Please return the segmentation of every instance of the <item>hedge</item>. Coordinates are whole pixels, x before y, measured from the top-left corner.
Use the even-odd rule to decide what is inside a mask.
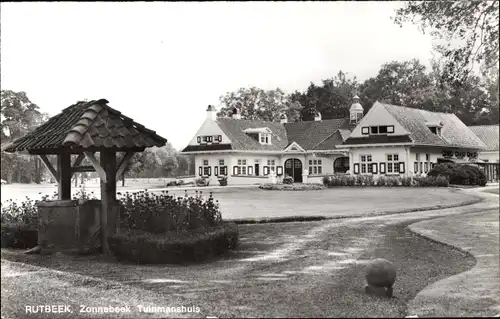
[[[185,231],[181,233],[169,232],[162,234],[154,234],[142,231],[122,231],[117,235],[108,238],[108,242],[110,249],[119,260],[125,260],[143,264],[171,263],[176,264],[190,262],[200,262],[214,257],[236,247],[238,242],[239,234],[238,227],[235,223],[229,222],[218,226],[193,230]]]
[[[414,177],[413,179],[409,177],[391,176],[380,176],[376,179],[374,179],[373,175],[358,175],[354,176],[341,174],[323,177],[323,184],[327,187],[340,187],[347,186],[354,187],[352,186],[363,187],[369,186],[388,187],[410,187],[414,186],[421,187],[449,187],[449,180],[444,176],[440,176]]]
[[[1,247],[6,248],[27,249],[35,247],[38,243],[38,232],[36,227],[22,223],[1,223]]]
[[[487,182],[486,177],[483,171],[479,167],[472,165],[466,164],[445,163],[441,164],[437,164],[429,171],[428,176],[435,176],[433,177],[444,176],[449,180],[450,184],[459,185],[474,185],[485,186]]]
[[[318,190],[322,190],[326,187],[320,184],[291,184],[293,185],[287,184],[263,184],[259,185],[260,190],[261,189],[268,190],[289,191],[299,191]]]

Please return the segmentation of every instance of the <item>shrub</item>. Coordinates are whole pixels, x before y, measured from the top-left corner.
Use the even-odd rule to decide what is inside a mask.
[[[27,249],[35,247],[38,243],[38,232],[35,226],[22,223],[6,223],[2,222],[1,227],[1,247],[4,248],[10,247],[11,248]]]
[[[173,186],[177,186],[177,182],[175,181],[171,181],[167,183],[166,186],[168,187]]]
[[[380,176],[377,180],[377,186],[387,186],[387,178],[383,176]]]
[[[347,175],[346,177],[347,181],[347,185],[350,186],[355,186],[356,180],[354,176]]]
[[[223,177],[219,177],[218,179],[220,186],[227,186],[227,177],[225,176],[221,176]]]
[[[482,186],[486,185],[486,177],[483,171],[476,166],[467,164],[443,163],[445,164],[439,164],[434,166],[434,168],[429,171],[428,176],[438,177],[439,176],[443,176],[448,179],[450,184],[463,185],[478,185]]]
[[[449,182],[447,178],[444,176],[439,176],[437,177],[436,178],[435,185],[439,187],[447,187],[449,186]]]
[[[132,261],[139,263],[178,263],[202,261],[221,254],[237,246],[239,234],[238,227],[235,223],[225,223],[220,225],[208,228],[204,228],[178,233],[168,233],[157,235],[146,232],[136,231],[125,231],[109,238],[108,241],[110,249],[118,259],[122,259]]]
[[[324,176],[322,179],[322,184],[327,187],[330,186],[331,178],[328,176]]]
[[[291,184],[293,185],[287,184],[263,184],[259,185],[259,189],[270,190],[291,191],[298,191],[317,190],[322,190],[326,187],[325,186],[321,184]]]
[[[286,175],[283,179],[283,184],[293,184],[294,181],[292,177],[288,175]]]
[[[196,191],[196,196],[188,196],[185,190],[185,197],[178,197],[171,195],[166,190],[159,194],[148,193],[147,190],[135,193],[125,193],[122,197],[119,193],[121,203],[124,207],[121,220],[123,227],[130,230],[139,230],[154,233],[162,233],[170,231],[174,231],[179,232],[185,230],[216,226],[222,222],[221,213],[219,207],[218,202],[214,200],[211,192],[208,199],[204,198],[201,191]]]
[[[412,178],[410,177],[402,177],[401,180],[401,185],[406,187],[410,187],[416,185],[414,181],[412,184]]]
[[[400,186],[401,181],[401,177],[397,176],[398,177],[392,176],[391,176],[387,178],[387,186],[392,187],[396,186]]]

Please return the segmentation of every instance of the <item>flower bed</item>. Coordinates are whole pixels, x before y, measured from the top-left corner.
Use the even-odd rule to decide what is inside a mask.
[[[414,177],[413,179],[409,177],[391,176],[380,176],[376,179],[374,179],[373,175],[358,175],[354,176],[348,175],[342,175],[325,176],[323,179],[323,184],[327,187],[341,187],[345,186],[354,187],[368,187],[366,186],[375,187],[449,187],[449,180],[444,176],[438,176]]]
[[[224,253],[228,250],[236,248],[238,241],[238,226],[234,223],[223,223],[217,226],[187,231],[177,232],[169,232],[162,234],[153,234],[149,232],[139,231],[124,231],[117,235],[110,237],[108,241],[110,249],[118,259],[131,261],[139,263],[175,263],[196,262],[203,261]]]
[[[299,191],[318,190],[322,190],[326,187],[320,184],[262,184],[258,187],[261,189],[268,190],[290,191]]]

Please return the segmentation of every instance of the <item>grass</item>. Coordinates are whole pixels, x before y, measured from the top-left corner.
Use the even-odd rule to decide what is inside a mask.
[[[433,240],[439,240],[464,251],[471,253],[477,260],[477,265],[470,271],[447,279],[438,285],[432,285],[423,290],[412,303],[410,307],[412,313],[421,316],[461,316],[475,316],[486,317],[500,314],[500,277],[498,266],[500,261],[499,252],[499,220],[498,209],[476,213],[450,217],[421,222],[411,226],[412,230]]]
[[[493,189],[488,189],[483,191],[485,192],[499,195],[500,191],[500,189],[499,188],[495,188]]]

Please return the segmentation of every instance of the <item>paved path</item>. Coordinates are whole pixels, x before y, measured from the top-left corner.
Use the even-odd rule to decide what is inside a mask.
[[[424,240],[414,247],[401,244],[400,252],[383,250],[393,244],[397,247],[397,241],[416,240],[403,226],[413,222],[439,217],[498,210],[498,200],[489,199],[483,202],[465,207],[383,216],[305,223],[289,223],[285,226],[267,225],[249,225],[242,228],[242,247],[235,258],[230,258],[207,264],[184,266],[141,266],[104,261],[90,262],[88,256],[65,261],[64,256],[55,256],[45,264],[48,268],[13,262],[2,258],[2,315],[6,318],[35,318],[25,314],[25,305],[58,304],[71,305],[75,312],[80,304],[93,306],[130,306],[133,312],[122,316],[143,317],[149,316],[138,312],[136,305],[174,306],[195,306],[200,308],[201,313],[172,313],[159,315],[165,317],[193,316],[246,317],[345,317],[383,316],[400,317],[406,315],[406,303],[421,289],[425,288],[425,280],[412,283],[413,272],[405,272],[405,267],[418,266],[420,255],[414,255],[414,249],[429,242]],[[394,289],[399,299],[381,302],[369,299],[361,292],[364,288],[362,267],[368,259],[381,256],[402,256],[400,282]],[[459,261],[465,257],[441,250],[441,245],[434,246],[428,244],[423,253],[434,251],[434,257],[444,256]],[[245,247],[263,247],[259,250],[245,251]],[[437,280],[449,275],[443,274],[431,275]],[[51,314],[46,318],[66,318],[67,314],[58,317]],[[72,313],[73,318],[85,317],[78,313]],[[101,314],[88,317],[101,318],[106,317]],[[266,237],[264,233],[266,228],[271,235]]]

